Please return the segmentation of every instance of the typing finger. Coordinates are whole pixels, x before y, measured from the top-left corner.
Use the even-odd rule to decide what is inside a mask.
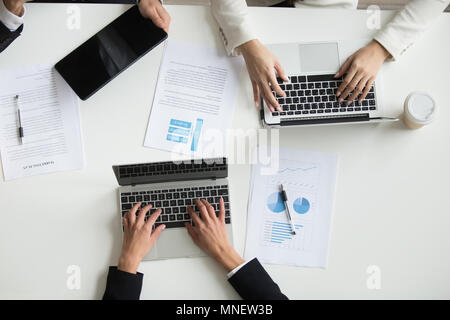
[[[347,73],[338,89],[337,88],[336,95],[338,97],[340,97],[343,92],[344,92],[345,88],[349,85],[351,81],[354,77],[357,71],[355,67],[354,69],[353,66]],[[341,99],[340,101],[342,101]]]
[[[351,95],[349,99],[348,98],[348,103],[355,100],[364,89],[367,82],[369,78],[367,77],[363,77],[356,86]]]
[[[274,96],[268,84],[269,83],[264,83],[262,86],[260,82],[260,88],[262,91],[263,97],[268,106],[272,113],[275,109],[279,111],[281,111],[281,108]]]
[[[196,226],[203,224],[202,220],[200,218],[193,208],[190,206],[188,206],[187,209],[188,213],[190,216],[190,217]]]
[[[286,95],[284,91],[283,91],[279,85],[277,80],[275,76],[275,74],[272,74],[269,79],[270,79],[271,86],[272,90],[273,90],[280,96],[281,96],[285,97]]]
[[[128,219],[130,223],[130,225],[134,225],[134,224],[136,220],[136,213],[138,209],[141,205],[141,202],[137,202],[130,210],[128,214]]]
[[[202,219],[205,223],[209,221],[209,215],[206,207],[203,203],[203,202],[199,200],[195,200],[195,203],[198,208],[199,211]]]
[[[279,77],[285,81],[285,82],[289,81],[281,64],[280,64],[278,60],[275,65],[275,69],[277,73],[278,77]]]
[[[225,222],[225,211],[224,202],[222,197],[220,197],[219,206],[219,219],[221,222]]]
[[[145,217],[147,212],[150,210],[151,206],[152,205],[146,205],[146,206],[140,209],[139,212],[136,222],[136,225],[140,227],[140,226],[144,224]]]
[[[357,73],[352,77],[354,78],[349,79],[345,88],[341,94],[338,100],[340,102],[347,98],[350,94],[354,90],[356,86],[362,78],[362,74],[358,73]]]
[[[164,230],[166,226],[163,224],[164,225],[160,225],[151,233],[150,240],[151,238],[151,243],[152,245],[156,242],[160,235],[163,230]]]
[[[136,219],[136,226],[139,227],[143,225],[144,224],[145,216],[145,215],[150,208],[149,208],[146,210],[144,210],[147,206],[140,209],[138,215]]]
[[[335,78],[338,78],[344,75],[347,71],[351,65],[353,60],[353,55],[349,57],[340,68],[336,74],[335,73]]]
[[[206,208],[210,218],[213,219],[215,219],[216,218],[215,209],[211,204],[204,199],[201,200],[204,205]]]
[[[259,89],[257,83],[253,80],[251,81],[252,85],[254,98],[254,102],[256,107],[259,108]]]
[[[198,238],[197,232],[196,231],[192,225],[188,222],[186,222],[185,225],[186,228],[188,233],[191,237],[193,241],[193,242],[197,244]]]
[[[124,232],[127,232],[128,230],[129,225],[128,218],[128,213],[126,213],[123,217],[123,224]]]
[[[359,99],[359,103],[366,97],[370,90],[372,85],[375,80],[375,78],[373,77],[368,80],[370,81],[367,81],[365,88]]]
[[[145,224],[147,225],[145,226],[151,230],[155,222],[162,212],[162,210],[160,209],[158,209],[150,215]]]

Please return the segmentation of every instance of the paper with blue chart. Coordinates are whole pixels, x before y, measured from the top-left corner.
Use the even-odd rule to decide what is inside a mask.
[[[249,199],[246,246],[244,255],[246,260],[257,256],[262,263],[278,264],[311,267],[326,267],[329,234],[334,195],[337,166],[337,156],[328,154],[284,148],[280,148],[279,155],[279,167],[276,173],[271,175],[265,175],[261,169],[265,167],[260,164],[253,164],[252,169],[251,187]],[[278,191],[281,183],[287,194],[289,207],[295,230],[297,235],[291,235],[291,228],[285,212],[285,206]]]
[[[223,50],[168,41],[165,50],[159,73],[152,109],[145,139],[144,146],[182,154],[201,157],[210,157],[223,156],[225,152],[207,144],[216,133],[222,133],[231,126],[232,115],[239,86],[239,78],[243,63],[242,57],[227,57]]]

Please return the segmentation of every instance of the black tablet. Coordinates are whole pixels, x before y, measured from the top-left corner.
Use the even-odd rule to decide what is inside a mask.
[[[69,85],[82,100],[86,100],[120,73],[167,38],[167,34],[161,29],[155,26],[150,19],[142,17],[137,6],[133,6],[128,10],[61,60],[55,65],[55,69],[59,72]]]

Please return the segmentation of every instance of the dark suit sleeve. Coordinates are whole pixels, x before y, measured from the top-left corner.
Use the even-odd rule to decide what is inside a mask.
[[[0,21],[0,52],[1,52],[9,46],[21,33],[23,29],[23,25],[22,25],[16,30],[12,32]]]
[[[272,279],[257,259],[256,258],[246,263],[243,267],[242,267],[232,276],[228,280],[241,297],[246,300],[286,300],[288,299],[281,291],[279,287]]]
[[[143,274],[139,272],[135,274],[130,273],[119,270],[115,267],[111,266],[108,273],[107,280],[106,288],[104,293],[103,300],[139,300],[141,291],[143,278]]]

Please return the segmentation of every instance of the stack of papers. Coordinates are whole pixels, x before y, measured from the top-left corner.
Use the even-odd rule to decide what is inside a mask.
[[[272,154],[272,165],[268,167],[258,164],[253,165],[252,172],[247,225],[247,234],[245,252],[244,256],[246,260],[256,257],[263,263],[313,267],[326,267],[329,235],[334,196],[337,165],[337,156],[320,153],[292,149],[280,148],[278,159]],[[296,234],[291,234],[292,229],[287,217],[284,204],[279,193],[281,183],[287,194],[289,208]],[[257,155],[268,154],[265,150],[257,150],[254,154],[254,160]],[[274,164],[278,164],[273,172],[269,173]]]
[[[232,115],[239,86],[239,77],[243,64],[242,57],[229,57],[216,49],[206,47],[183,44],[178,42],[168,41],[165,50],[163,60],[161,65],[154,99],[145,139],[144,146],[182,154],[188,154],[194,157],[216,157],[225,155],[224,144],[225,130],[231,126]]]
[[[84,168],[84,157],[80,125],[78,99],[74,93],[51,65],[40,65],[31,67],[1,70],[0,87],[0,150],[5,180],[9,180],[29,176],[59,171],[80,169]],[[15,95],[19,95],[19,99],[21,123],[24,131],[23,144],[20,143],[18,131],[19,124],[18,115],[18,106],[15,99]]]

